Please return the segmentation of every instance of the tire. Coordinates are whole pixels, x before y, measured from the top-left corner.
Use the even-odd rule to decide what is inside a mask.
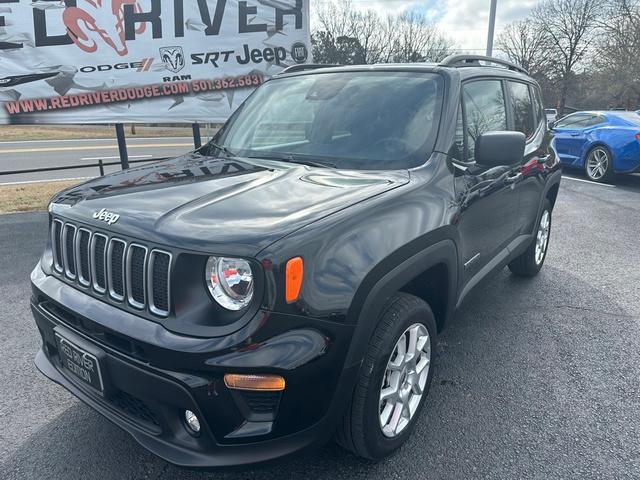
[[[513,274],[522,277],[533,277],[538,274],[544,264],[546,257],[551,234],[552,218],[552,207],[549,200],[545,199],[541,216],[538,220],[536,233],[530,245],[525,252],[515,259],[509,264],[509,268]]]
[[[584,167],[585,174],[590,181],[601,183],[606,183],[611,181],[614,175],[613,170],[613,158],[611,153],[606,147],[599,145],[591,149],[585,158]]]
[[[435,352],[437,331],[434,316],[428,304],[415,296],[403,293],[397,293],[389,299],[382,310],[364,358],[354,390],[336,435],[336,441],[343,447],[360,457],[374,461],[387,457],[404,444],[410,435],[419,417],[427,396],[433,375],[433,359]],[[412,372],[410,365],[404,366],[398,351],[401,337],[410,352],[412,334],[417,340],[417,353],[413,359],[419,359]],[[381,400],[382,388],[388,389],[393,380],[406,387],[390,400]],[[381,406],[392,411],[385,427],[381,418]],[[400,408],[402,412],[394,432],[393,424],[395,408]],[[405,409],[398,406],[401,393],[407,400]],[[391,365],[393,359],[401,367]],[[428,355],[428,363],[424,366],[424,360]],[[421,397],[415,397],[421,389]],[[404,384],[403,379],[410,383]],[[409,419],[404,418],[405,412]]]

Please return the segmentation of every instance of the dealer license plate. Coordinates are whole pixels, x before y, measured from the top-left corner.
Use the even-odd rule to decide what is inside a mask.
[[[96,390],[102,395],[104,392],[104,384],[100,364],[97,357],[66,338],[58,332],[55,332],[58,349],[63,369],[77,379]]]

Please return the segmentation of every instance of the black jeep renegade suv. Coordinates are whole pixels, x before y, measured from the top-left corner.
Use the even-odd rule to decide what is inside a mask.
[[[207,145],[187,155],[102,177],[61,192],[50,203],[50,241],[32,276],[32,309],[44,343],[35,360],[41,371],[125,430],[150,451],[175,464],[194,467],[248,464],[273,459],[334,437],[343,446],[361,456],[379,460],[405,443],[420,415],[432,379],[437,334],[471,290],[482,280],[507,265],[515,275],[533,276],[543,267],[560,176],[556,155],[549,149],[549,135],[538,85],[521,68],[492,58],[451,57],[439,65],[384,65],[324,68],[309,66],[293,67],[259,87]]]

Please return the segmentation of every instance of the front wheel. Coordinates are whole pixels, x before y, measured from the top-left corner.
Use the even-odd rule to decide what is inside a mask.
[[[391,297],[383,309],[372,337],[351,399],[336,437],[339,444],[361,457],[372,460],[379,460],[389,455],[405,443],[414,427],[424,404],[433,374],[432,364],[436,343],[436,323],[429,305],[417,297],[402,292]]]
[[[525,252],[515,259],[509,264],[509,268],[514,275],[525,277],[532,277],[538,274],[543,265],[546,258],[551,232],[552,206],[549,200],[545,199],[543,210],[538,223],[536,234],[532,242]]]
[[[613,163],[611,154],[604,146],[597,146],[588,153],[585,163],[585,172],[587,177],[592,181],[601,183],[611,181],[613,174]]]

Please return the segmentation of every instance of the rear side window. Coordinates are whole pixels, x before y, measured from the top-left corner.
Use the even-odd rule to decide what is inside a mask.
[[[529,85],[518,82],[508,81],[507,83],[509,90],[511,107],[514,115],[514,130],[524,133],[527,139],[531,138],[536,130],[534,105],[530,94]]]
[[[606,120],[598,114],[578,113],[567,116],[556,123],[555,128],[564,129],[581,129],[597,125],[604,122]]]
[[[556,128],[582,128],[585,126],[588,119],[588,115],[584,114],[572,114],[560,120],[555,124]]]
[[[482,80],[468,83],[463,86],[463,95],[467,141],[467,161],[474,161],[475,142],[478,137],[486,132],[507,130],[507,123],[505,101],[501,80]]]
[[[634,125],[640,126],[640,114],[633,112],[621,112],[617,114],[621,117],[621,118],[630,123]]]
[[[606,120],[605,118],[599,115],[595,115],[590,117],[586,123],[586,127],[589,127],[598,125],[605,122]]]

